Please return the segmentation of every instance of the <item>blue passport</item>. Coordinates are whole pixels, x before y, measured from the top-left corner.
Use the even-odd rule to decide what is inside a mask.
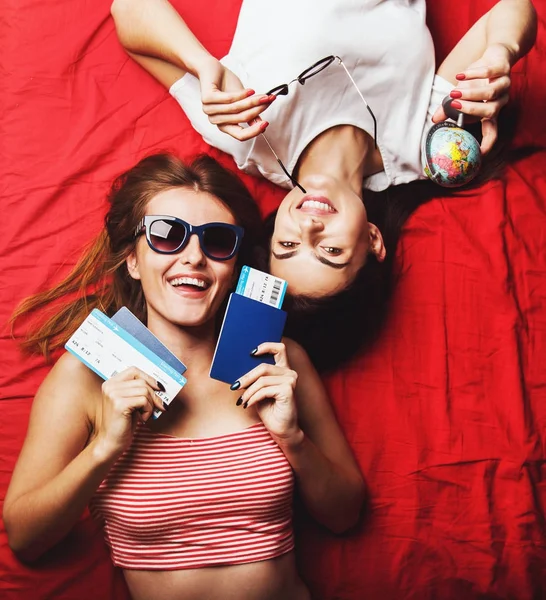
[[[180,374],[183,374],[187,368],[142,322],[126,307],[122,307],[110,319],[154,353]]]
[[[261,363],[274,364],[274,359],[271,355],[251,356],[250,352],[260,344],[266,342],[280,342],[287,316],[286,312],[264,303],[233,292],[230,296],[216,348],[210,371],[211,378],[231,384]]]

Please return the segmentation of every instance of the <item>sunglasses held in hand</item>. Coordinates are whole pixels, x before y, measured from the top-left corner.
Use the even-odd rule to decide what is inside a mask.
[[[374,129],[374,145],[377,149],[377,121],[375,116],[350,73],[340,57],[334,55],[330,55],[318,61],[298,75],[298,76],[289,82],[277,86],[268,91],[266,95],[287,95],[291,84],[296,82],[303,86],[307,80],[323,71],[335,61],[342,67],[363,102],[373,121]],[[276,159],[279,165],[285,174],[291,181],[294,186],[298,187],[305,195],[306,191],[295,178],[286,168],[274,150],[264,133],[261,134]]]
[[[187,244],[192,235],[197,235],[202,252],[209,258],[216,261],[225,261],[234,257],[240,247],[244,234],[244,229],[239,226],[225,223],[213,222],[195,226],[175,217],[169,216],[147,215],[139,223],[134,234],[135,238],[145,232],[148,245],[154,251],[161,254],[172,254],[180,252]]]

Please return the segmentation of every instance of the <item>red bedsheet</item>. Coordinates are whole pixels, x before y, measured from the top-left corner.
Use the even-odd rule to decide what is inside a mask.
[[[302,516],[298,516],[298,553],[301,570],[317,598],[355,600],[492,598],[526,600],[546,598],[546,176],[546,154],[538,153],[509,168],[505,183],[490,183],[480,191],[433,201],[416,212],[408,223],[399,248],[401,276],[389,322],[377,348],[328,380],[336,410],[369,484],[371,503],[361,526],[353,534],[336,539]],[[0,15],[0,121],[1,217],[0,322],[4,324],[18,301],[60,277],[73,263],[82,245],[99,230],[105,208],[104,193],[113,177],[151,151],[171,149],[183,156],[207,149],[168,94],[125,56],[116,39],[107,1],[3,0]],[[96,525],[86,515],[66,542],[33,568],[22,566],[10,553],[3,528],[0,532],[0,598],[23,600],[122,600],[128,597],[121,574],[113,569]],[[33,394],[48,370],[41,359],[22,357],[6,329],[1,330],[0,500],[4,495],[24,435]],[[517,144],[546,144],[544,62],[546,58],[545,1],[535,0],[541,22],[537,47],[514,72],[514,96],[523,108]],[[241,0],[203,0],[199,3],[175,2],[206,46],[218,57],[228,50]],[[441,59],[472,22],[495,3],[490,0],[436,0],[429,5],[429,19]],[[268,184],[246,178],[265,211],[274,207],[281,193]]]

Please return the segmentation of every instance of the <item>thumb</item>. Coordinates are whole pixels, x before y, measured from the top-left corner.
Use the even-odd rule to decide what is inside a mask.
[[[448,118],[442,106],[440,105],[436,110],[432,118],[432,122],[435,123],[443,122],[444,121]]]
[[[483,156],[490,152],[494,145],[497,139],[498,135],[498,128],[497,123],[495,119],[482,119],[482,134],[481,151]]]

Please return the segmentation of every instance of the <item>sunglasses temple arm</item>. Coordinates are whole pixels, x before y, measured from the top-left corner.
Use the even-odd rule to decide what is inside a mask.
[[[283,171],[293,184],[297,187],[305,194],[307,193],[306,191],[297,181],[287,170],[280,159],[275,152],[268,140],[266,136],[262,132],[262,136],[266,142],[270,150],[274,156]]]
[[[373,120],[374,126],[374,145],[377,150],[377,122],[375,116],[372,111],[370,107],[366,103],[366,107],[370,114]]]
[[[352,76],[341,59],[336,56],[336,58],[344,69],[346,73],[351,81],[365,105],[367,109],[372,117],[374,124],[374,143],[376,149],[377,147],[377,124],[375,116],[372,111],[357,85]]]

